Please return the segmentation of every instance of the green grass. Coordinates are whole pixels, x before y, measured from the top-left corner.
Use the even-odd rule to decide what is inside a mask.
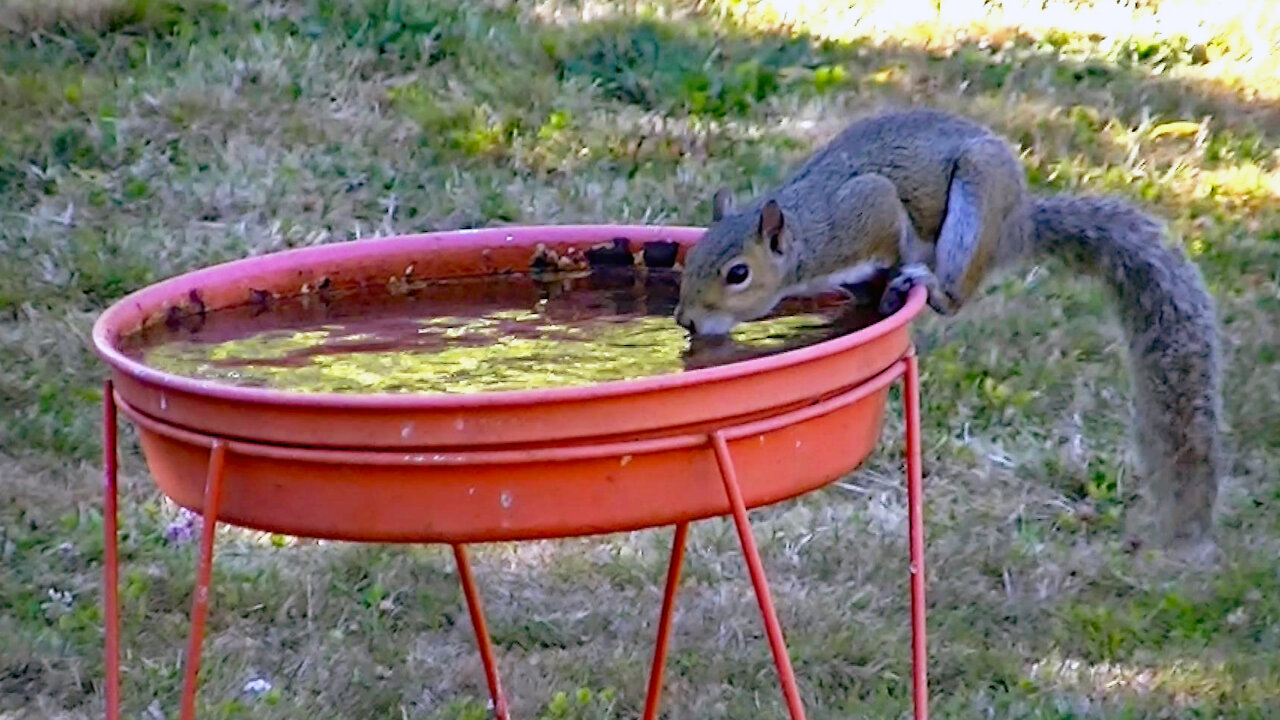
[[[414,2],[407,0],[16,0],[0,5],[0,568],[0,719],[101,717],[99,386],[104,371],[87,347],[94,317],[123,293],[184,270],[249,254],[381,234],[509,223],[594,222],[705,223],[714,187],[761,191],[856,114],[893,103],[945,107],[991,124],[1019,146],[1031,182],[1041,190],[1118,192],[1163,214],[1191,251],[1221,304],[1232,464],[1219,526],[1225,561],[1215,569],[1179,572],[1132,542],[1142,493],[1126,435],[1128,387],[1122,348],[1101,290],[1051,265],[1002,277],[957,320],[925,319],[914,333],[923,361],[933,712],[939,718],[1270,718],[1280,716],[1280,331],[1280,31],[1259,3],[1145,2],[1115,21],[1108,0],[987,3],[987,15],[936,15],[934,2],[807,4],[797,16],[775,1],[602,3]],[[220,542],[201,697],[202,718],[485,718],[486,690],[447,550],[311,543],[226,529]],[[908,706],[905,546],[896,418],[889,418],[884,448],[840,485],[754,515],[811,718],[901,718]],[[670,533],[660,530],[563,543],[476,548],[475,557],[508,690],[519,718],[621,718],[638,716]],[[760,623],[730,525],[707,521],[693,531],[664,700],[672,718],[784,717]],[[175,717],[195,550],[165,537],[178,512],[158,495],[126,429],[122,529],[126,717]],[[272,685],[258,695],[244,690],[257,677]]]

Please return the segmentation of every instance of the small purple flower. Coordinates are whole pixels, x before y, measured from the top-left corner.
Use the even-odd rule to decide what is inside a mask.
[[[200,529],[201,519],[199,515],[185,508],[180,508],[178,517],[165,528],[164,535],[166,541],[176,545],[180,545],[192,541]]]

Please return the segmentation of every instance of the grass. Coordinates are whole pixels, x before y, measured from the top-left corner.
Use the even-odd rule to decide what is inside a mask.
[[[893,103],[945,107],[991,124],[1018,145],[1032,184],[1045,191],[1116,191],[1161,213],[1190,249],[1217,297],[1230,366],[1225,387],[1233,458],[1219,525],[1226,560],[1216,569],[1178,573],[1132,542],[1127,528],[1141,511],[1126,430],[1128,388],[1121,347],[1100,289],[1049,265],[1001,278],[957,320],[926,319],[915,331],[923,365],[933,709],[938,718],[1268,718],[1280,716],[1280,333],[1280,27],[1264,2],[952,2],[785,3],[781,2],[415,2],[393,0],[11,0],[0,7],[0,558],[0,719],[102,716],[98,406],[102,368],[88,351],[87,328],[105,305],[132,289],[184,270],[249,254],[378,234],[518,222],[706,222],[712,189],[762,190],[855,114]],[[441,549],[325,544],[224,530],[219,551],[201,696],[202,718],[482,718],[486,712],[484,684],[448,553]],[[901,718],[908,707],[903,500],[893,418],[882,451],[844,483],[754,516],[811,717]],[[476,562],[510,695],[519,718],[637,717],[670,532],[656,531],[561,543],[476,548]],[[708,521],[693,530],[665,697],[671,718],[783,717],[767,649],[730,526]],[[181,518],[157,493],[126,430],[122,530],[126,717],[173,717],[195,551],[169,528]]]

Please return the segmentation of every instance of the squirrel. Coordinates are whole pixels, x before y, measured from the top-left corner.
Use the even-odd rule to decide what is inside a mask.
[[[735,324],[767,315],[783,297],[819,294],[843,288],[857,299],[875,279],[883,279],[878,311],[887,315],[900,309],[913,286],[926,287],[929,306],[941,315],[953,315],[971,298],[990,273],[1018,261],[1043,255],[1058,258],[1074,271],[1095,277],[1109,287],[1127,340],[1140,475],[1150,484],[1155,505],[1156,545],[1213,552],[1212,521],[1223,467],[1221,365],[1215,306],[1198,269],[1181,249],[1164,244],[1164,224],[1125,201],[1106,196],[1031,195],[1021,165],[1010,146],[986,126],[936,109],[893,110],[854,121],[776,188],[738,210],[727,188],[716,192],[712,200],[713,222],[685,258],[675,320],[695,336],[727,334]]]

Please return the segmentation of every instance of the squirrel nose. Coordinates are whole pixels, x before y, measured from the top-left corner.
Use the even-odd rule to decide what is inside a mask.
[[[676,322],[681,326],[692,332],[696,332],[696,323],[693,319],[686,317],[681,305],[676,306],[674,314]]]

